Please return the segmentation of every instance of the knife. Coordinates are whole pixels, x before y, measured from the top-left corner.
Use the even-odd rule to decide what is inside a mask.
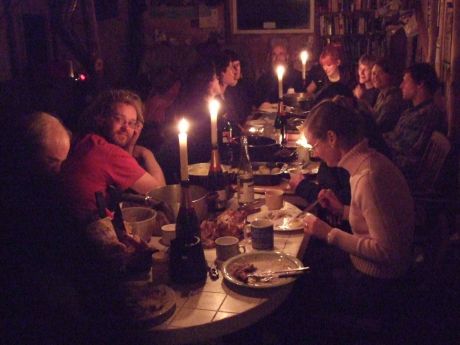
[[[302,267],[294,269],[283,270],[271,272],[270,271],[266,272],[262,272],[257,274],[256,275],[260,277],[278,275],[279,278],[288,277],[301,274],[311,269],[310,268],[309,266],[304,266],[306,267]]]
[[[317,199],[315,202],[311,204],[303,211],[296,215],[293,219],[296,219],[304,216],[312,210],[319,202]]]

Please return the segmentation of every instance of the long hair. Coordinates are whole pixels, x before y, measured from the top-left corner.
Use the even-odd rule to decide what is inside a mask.
[[[142,100],[136,93],[129,90],[119,89],[115,89],[102,92],[96,98],[81,115],[78,127],[79,136],[90,133],[99,133],[101,129],[99,128],[98,117],[107,118],[111,116],[115,104],[121,103],[133,106],[136,110],[137,116],[137,121],[144,123],[144,108]]]

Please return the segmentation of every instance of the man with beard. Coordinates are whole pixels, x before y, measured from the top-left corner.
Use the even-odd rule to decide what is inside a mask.
[[[144,194],[154,189],[165,185],[164,175],[152,152],[146,148],[136,145],[143,123],[143,105],[139,96],[131,91],[123,90],[110,90],[99,95],[96,99],[82,115],[79,128],[79,138],[71,155],[63,168],[63,180],[66,198],[69,206],[77,220],[83,225],[87,224],[98,217],[95,192],[102,192],[108,204],[108,187],[112,185],[122,190],[131,189],[137,193]]]

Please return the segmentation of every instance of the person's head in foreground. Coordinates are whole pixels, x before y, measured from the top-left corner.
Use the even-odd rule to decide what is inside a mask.
[[[330,167],[336,166],[345,153],[349,151],[354,146],[362,139],[360,118],[353,110],[331,100],[325,100],[313,108],[304,127],[305,129],[305,136],[308,142],[312,147],[312,155],[321,159]]]
[[[25,139],[24,146],[30,159],[31,167],[36,170],[33,172],[43,176],[52,176],[56,175],[60,172],[62,164],[67,158],[70,148],[70,132],[67,130],[59,119],[45,112],[37,112],[30,115],[27,119],[24,125],[25,135]]]

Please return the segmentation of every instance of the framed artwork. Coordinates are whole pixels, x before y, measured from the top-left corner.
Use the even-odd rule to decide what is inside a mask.
[[[289,34],[294,33],[312,33],[314,30],[314,0],[231,0],[231,10],[232,32],[235,34],[274,34],[285,33]]]

